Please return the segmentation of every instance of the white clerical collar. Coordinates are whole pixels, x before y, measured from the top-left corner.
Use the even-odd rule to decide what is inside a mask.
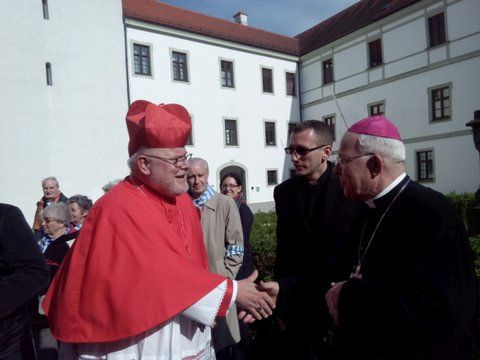
[[[406,177],[406,173],[404,172],[388,185],[385,189],[372,199],[364,202],[371,208],[375,208],[374,200],[376,200],[386,195],[387,194],[394,188]]]

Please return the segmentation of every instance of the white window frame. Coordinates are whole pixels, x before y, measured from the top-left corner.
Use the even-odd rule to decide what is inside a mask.
[[[153,79],[154,77],[153,53],[153,44],[151,43],[139,41],[131,39],[130,42],[131,64],[131,71],[132,77],[146,78],[150,78]],[[134,45],[136,45],[145,46],[149,48],[150,73],[149,75],[147,74],[136,74],[135,71],[135,62]]]
[[[224,89],[235,90],[236,88],[237,77],[236,74],[236,65],[234,60],[232,59],[223,58],[219,58],[218,62],[219,66],[219,83],[221,88]],[[222,61],[231,62],[232,64],[233,83],[233,87],[225,86],[223,85],[222,80]]]
[[[447,121],[452,121],[453,117],[453,111],[452,82],[434,86],[428,88],[428,108],[429,120],[429,124],[434,124],[441,123]],[[436,119],[433,118],[434,113],[433,106],[433,98],[432,100],[433,91],[437,90],[447,88],[449,89],[449,103],[450,113],[448,117]]]
[[[298,81],[297,80],[297,76],[296,71],[285,70],[285,92],[286,96],[292,98],[296,98],[297,96],[298,91],[297,86]],[[288,89],[287,74],[290,74],[288,73],[293,74],[294,78],[294,92],[296,92],[292,95],[293,94],[288,94]]]
[[[279,173],[278,168],[267,168],[265,172],[266,180],[266,186],[269,187],[274,187],[278,185],[279,183],[278,175]],[[270,171],[275,171],[276,173],[276,183],[274,184],[269,184],[268,181],[268,172]]]
[[[169,48],[170,62],[170,66],[171,80],[173,83],[180,84],[191,84],[192,75],[190,69],[190,62],[191,60],[189,51],[183,49],[173,48]],[[173,52],[175,52],[182,53],[186,55],[186,65],[188,79],[187,81],[179,80],[175,80],[174,72],[173,59]]]
[[[274,95],[275,93],[275,89],[274,72],[274,68],[269,66],[261,65],[260,66],[260,81],[261,93],[267,95]],[[272,86],[272,92],[266,92],[264,91],[263,80],[263,69],[266,69],[271,70],[272,78],[271,76]]]
[[[435,153],[434,148],[423,148],[421,149],[416,149],[414,150],[415,170],[415,177],[417,182],[424,183],[435,183],[436,179]],[[428,152],[431,151],[432,153],[432,170],[433,178],[431,179],[420,179],[419,176],[419,167],[420,165],[418,159],[418,154],[424,152]]]
[[[266,119],[263,120],[264,127],[263,125],[264,135],[264,146],[268,148],[277,147],[278,142],[277,139],[278,139],[277,132],[277,124],[276,120]],[[266,131],[267,123],[273,123],[274,125],[274,144],[267,144],[267,133]]]
[[[386,115],[386,100],[384,99],[385,100],[376,101],[368,104],[367,106],[367,110],[368,116],[369,116],[380,115],[378,114],[372,114],[371,111],[371,107],[373,106],[382,105],[383,107],[383,115]]]
[[[328,118],[333,118],[333,128],[334,130],[332,134],[333,136],[333,140],[336,141],[336,135],[337,125],[336,127],[337,118],[335,113],[331,114],[329,114],[322,116],[322,122],[326,124],[327,125],[325,121]]]
[[[223,135],[222,133],[223,139],[224,147],[229,148],[237,148],[240,146],[239,129],[239,120],[237,117],[223,116],[222,119]],[[237,144],[232,145],[226,143],[226,129],[225,124],[226,126],[226,120],[232,120],[236,121],[236,136]]]

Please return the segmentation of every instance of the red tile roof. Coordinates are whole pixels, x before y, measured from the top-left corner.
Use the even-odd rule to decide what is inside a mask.
[[[328,44],[392,14],[421,0],[362,0],[302,33],[295,37],[300,40],[300,55],[303,55]]]
[[[292,55],[303,55],[356,31],[417,2],[422,0],[362,0],[311,28],[294,37],[294,38],[277,34],[213,17],[193,11],[173,6],[154,0],[122,0],[124,16],[130,18],[149,22],[172,28],[233,42]]]
[[[170,5],[153,0],[123,0],[123,11],[125,17],[141,20],[169,27],[215,38],[287,54],[292,55],[298,55],[299,51],[299,43],[298,39],[273,33],[248,26],[238,24],[232,21],[228,21]]]

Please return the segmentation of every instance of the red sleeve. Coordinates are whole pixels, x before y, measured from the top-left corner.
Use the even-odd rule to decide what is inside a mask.
[[[227,279],[227,288],[224,296],[220,305],[219,310],[217,314],[218,317],[225,317],[229,308],[232,299],[233,291],[233,282],[231,279]]]

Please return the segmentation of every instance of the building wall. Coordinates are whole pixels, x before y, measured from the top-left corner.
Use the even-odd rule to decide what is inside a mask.
[[[290,166],[283,149],[287,143],[288,122],[299,122],[299,110],[298,97],[286,96],[286,71],[296,72],[296,58],[202,37],[157,26],[144,24],[127,20],[128,67],[131,100],[144,99],[158,103],[178,103],[184,105],[193,116],[193,146],[188,146],[188,151],[207,160],[210,168],[209,182],[219,190],[220,171],[227,166],[238,166],[244,169],[246,182],[245,186],[248,203],[261,203],[273,201],[273,185],[267,185],[266,173],[267,169],[277,169],[279,183],[287,177]],[[151,52],[152,76],[135,76],[132,63],[133,43],[143,44],[150,46]],[[189,76],[189,83],[172,81],[171,50],[187,53]],[[220,59],[233,61],[235,88],[221,88]],[[238,146],[225,146],[224,133],[224,118],[237,120],[238,138]],[[261,66],[273,69],[274,94],[262,93]],[[276,146],[265,146],[264,120],[273,121],[276,125]]]
[[[92,0],[83,2],[48,0],[49,20],[43,18],[42,1],[0,1],[0,13],[5,15],[0,23],[0,76],[2,80],[0,87],[0,107],[2,111],[0,125],[0,154],[3,171],[0,183],[0,201],[13,204],[21,208],[30,223],[33,219],[35,205],[42,195],[40,180],[48,176],[56,176],[60,182],[61,189],[67,196],[79,193],[97,199],[102,193],[101,188],[107,181],[126,175],[127,139],[124,118],[128,104],[127,97],[121,1]],[[46,86],[46,62],[51,62],[53,86]]]
[[[419,150],[432,149],[434,154],[434,180],[424,184],[442,192],[473,192],[478,188],[480,171],[478,153],[474,148],[471,130],[464,125],[473,118],[473,111],[480,109],[479,87],[480,81],[480,25],[476,19],[480,11],[480,2],[473,0],[447,1],[422,1],[350,35],[302,57],[301,73],[302,83],[307,85],[302,90],[302,106],[304,118],[321,118],[328,114],[336,114],[336,136],[339,140],[348,126],[369,115],[368,105],[382,101],[385,106],[385,115],[397,125],[406,144],[407,154],[407,171],[413,178],[417,179],[415,152]],[[430,94],[431,89],[443,85],[450,85],[451,119],[444,121],[431,121]],[[445,13],[447,40],[445,44],[434,47],[428,46],[427,18],[441,11]],[[368,69],[368,42],[381,37],[383,56],[383,65]],[[321,78],[322,62],[332,56],[334,63],[334,83],[322,85]],[[346,125],[340,113],[344,115]]]
[[[247,202],[261,209],[269,208],[273,200],[273,185],[267,185],[266,170],[277,170],[279,183],[290,176],[291,162],[282,149],[288,144],[287,133],[288,123],[300,121],[299,98],[302,102],[302,119],[321,119],[327,115],[336,115],[336,138],[340,138],[347,126],[368,115],[368,104],[384,101],[386,115],[397,124],[407,145],[408,172],[416,179],[416,150],[433,149],[435,178],[426,185],[441,191],[475,191],[479,182],[479,159],[473,145],[471,133],[465,124],[480,107],[479,89],[480,77],[480,24],[477,20],[480,4],[477,0],[422,1],[302,57],[299,71],[295,57],[130,20],[123,26],[121,1],[92,0],[85,2],[48,1],[49,19],[43,19],[42,1],[32,2],[0,2],[0,13],[7,14],[0,24],[0,77],[0,106],[2,110],[0,125],[0,157],[4,171],[0,185],[0,201],[18,205],[24,212],[28,221],[32,220],[36,202],[42,196],[40,184],[42,178],[53,175],[59,179],[61,188],[66,195],[85,194],[96,200],[101,194],[101,185],[127,174],[127,136],[124,118],[129,100],[146,99],[155,102],[176,102],[186,106],[193,116],[193,145],[188,148],[194,155],[207,159],[210,164],[210,182],[218,188],[220,173],[227,166],[237,166],[245,170]],[[451,86],[452,120],[430,123],[429,89],[442,84]],[[429,49],[426,29],[427,17],[440,11],[446,13],[447,44]],[[153,76],[134,76],[132,69],[132,42],[144,43],[151,47]],[[187,52],[189,59],[189,84],[172,81],[171,49]],[[367,42],[377,38],[382,38],[383,65],[368,69]],[[220,87],[220,59],[234,61],[235,90]],[[224,118],[237,119],[239,146],[224,146]],[[301,97],[286,96],[285,71],[296,72],[301,78]],[[273,69],[274,95],[261,92],[261,65]],[[335,82],[322,86],[322,61],[333,57]],[[276,123],[276,146],[265,146],[264,123],[267,119]],[[46,61],[52,65],[52,87],[46,84]],[[343,123],[340,109],[347,123]]]

